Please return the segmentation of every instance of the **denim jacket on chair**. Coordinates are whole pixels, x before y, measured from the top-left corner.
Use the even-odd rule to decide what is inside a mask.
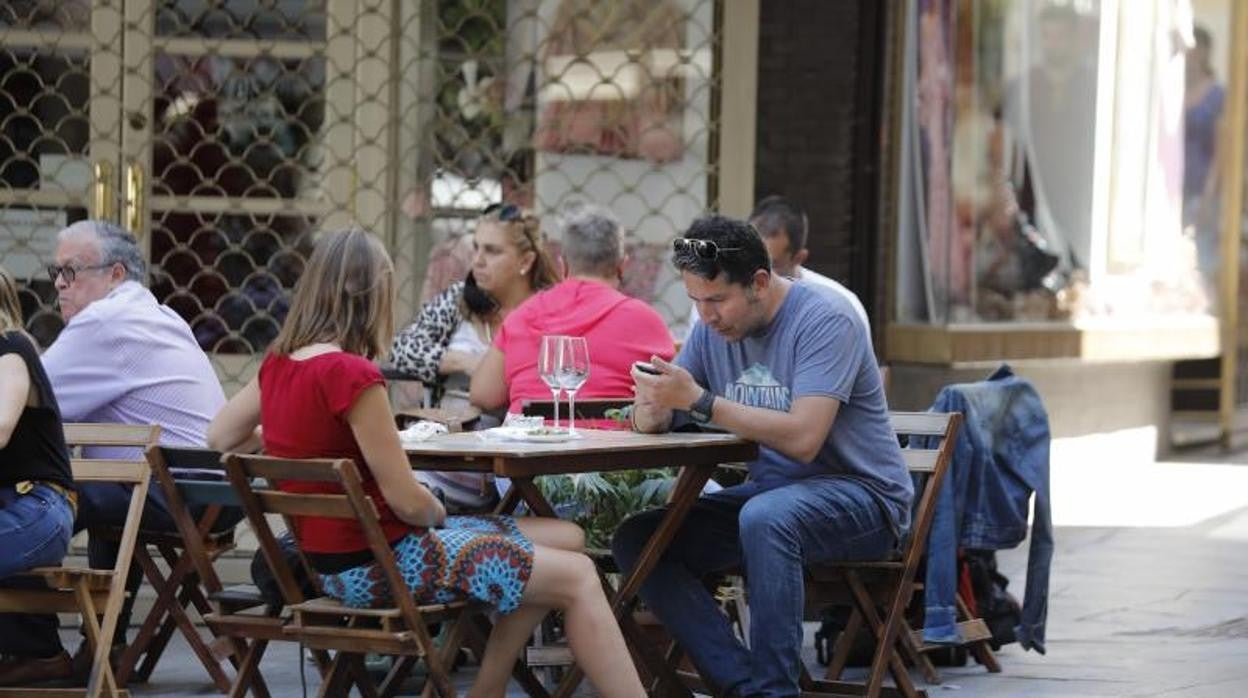
[[[950,468],[938,496],[927,549],[924,640],[928,642],[958,642],[955,601],[958,579],[957,548],[996,550],[1017,547],[1027,536],[1029,505],[1033,491],[1036,495],[1021,625],[1015,630],[1021,647],[1043,653],[1050,565],[1054,546],[1050,510],[1049,477],[1050,430],[1047,415],[1036,389],[1027,381],[1017,376],[1004,364],[985,381],[947,386],[940,392],[931,410],[937,412],[963,412],[964,418]]]

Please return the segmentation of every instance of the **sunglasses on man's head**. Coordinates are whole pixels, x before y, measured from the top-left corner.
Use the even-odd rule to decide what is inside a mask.
[[[711,240],[684,237],[673,239],[673,248],[676,253],[683,254],[691,253],[702,259],[715,259],[722,253],[739,251],[743,249],[739,247],[721,247]]]

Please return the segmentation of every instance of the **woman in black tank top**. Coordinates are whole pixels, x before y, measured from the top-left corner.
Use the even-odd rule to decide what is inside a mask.
[[[8,577],[34,567],[59,564],[66,553],[73,527],[75,492],[59,409],[34,343],[22,330],[22,319],[15,281],[7,272],[0,266],[0,578]],[[31,648],[31,656],[39,656],[38,648]]]

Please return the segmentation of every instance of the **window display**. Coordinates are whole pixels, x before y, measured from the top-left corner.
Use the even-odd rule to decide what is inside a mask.
[[[1188,132],[1184,134],[1185,53],[1197,50],[1187,0],[1142,0],[1128,5],[1090,0],[912,0],[909,9],[904,63],[896,268],[897,320],[903,323],[1052,322],[1201,315],[1210,311],[1212,262],[1199,232],[1214,196],[1201,198],[1214,149],[1191,147],[1217,121],[1218,87],[1195,83],[1189,69],[1187,82],[1205,94],[1199,103],[1187,102]],[[1185,176],[1184,157],[1192,161]]]

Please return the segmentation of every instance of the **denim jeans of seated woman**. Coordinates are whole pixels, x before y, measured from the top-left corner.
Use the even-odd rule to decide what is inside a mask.
[[[132,490],[119,482],[79,483],[78,490],[79,508],[76,522],[71,516],[71,524],[75,530],[98,526],[125,526]],[[59,625],[56,614],[7,614],[0,614],[0,653],[7,653],[8,638],[21,638],[22,644],[43,648],[47,653],[33,656],[49,656],[62,650],[58,629]],[[176,532],[176,527],[162,491],[154,485],[148,492],[141,524],[142,530]],[[145,578],[137,562],[132,560],[126,583],[128,594],[123,602],[113,645],[124,645],[138,589]],[[117,541],[92,535],[88,540],[88,565],[94,569],[113,569],[120,549]],[[225,507],[215,522],[213,530],[218,532],[232,529],[243,517],[241,508]],[[191,515],[197,519],[202,516],[203,506],[191,505]]]
[[[69,504],[61,494],[46,485],[38,484],[29,492],[21,495],[11,486],[0,487],[0,587],[9,587],[9,577],[35,567],[60,564],[67,552],[73,528],[74,514]],[[40,646],[26,642],[26,638],[18,634],[0,637],[0,654],[8,654],[41,657],[60,653],[59,641],[53,645]]]
[[[704,496],[695,503],[670,546],[640,589],[643,601],[653,610],[710,684],[724,694],[747,696],[798,696],[804,593],[803,564],[881,557],[896,547],[896,538],[884,509],[863,485],[848,477],[824,475],[771,487],[751,482]],[[751,619],[748,649],[738,640],[702,580],[706,575],[744,565]],[[665,511],[654,510],[637,515],[621,525],[612,542],[613,555],[623,570],[632,568]]]

